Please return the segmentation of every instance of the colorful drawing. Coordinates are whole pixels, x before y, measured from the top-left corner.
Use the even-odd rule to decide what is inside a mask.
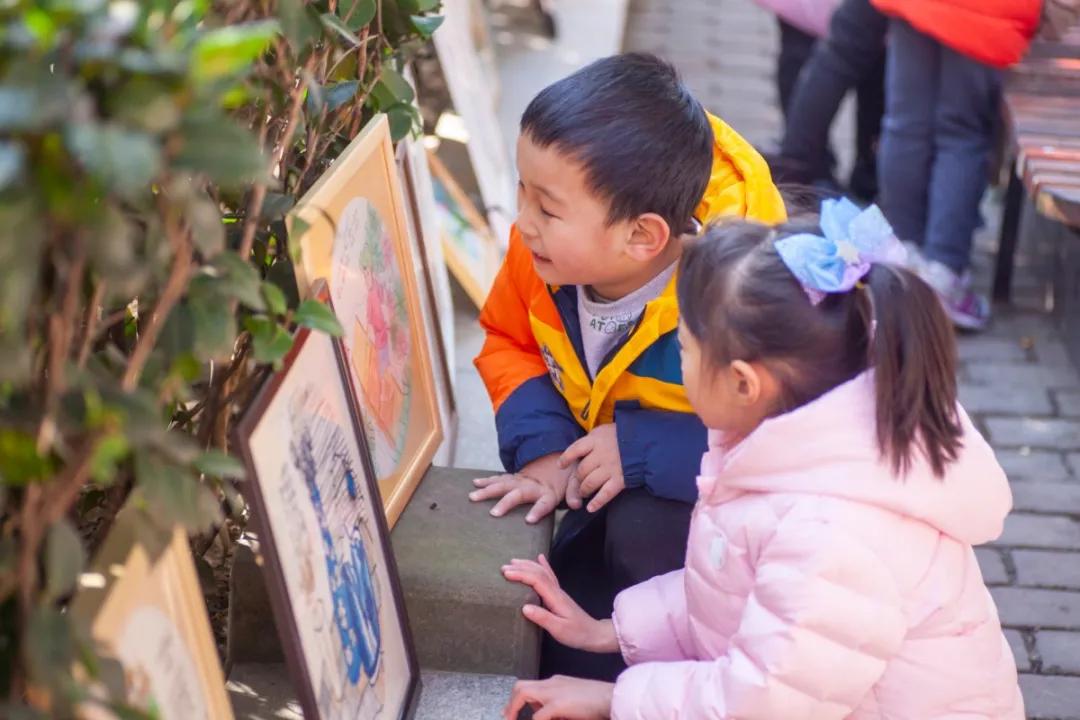
[[[251,482],[245,485],[258,526],[278,625],[286,637],[286,654],[306,716],[315,720],[401,720],[414,699],[419,676],[405,619],[375,475],[365,448],[348,373],[345,344],[322,333],[302,329],[282,371],[271,378],[238,429],[238,447],[250,469]]]
[[[429,152],[428,156],[445,260],[449,270],[476,305],[482,307],[498,271],[502,252],[486,221],[450,172],[434,152]]]
[[[338,224],[333,250],[334,272],[331,294],[336,307],[352,308],[353,316],[345,326],[345,343],[350,362],[358,379],[366,433],[372,452],[377,474],[382,477],[391,473],[400,461],[407,436],[411,386],[409,372],[412,341],[402,271],[397,260],[392,240],[376,208],[364,198],[355,198],[347,204]]]

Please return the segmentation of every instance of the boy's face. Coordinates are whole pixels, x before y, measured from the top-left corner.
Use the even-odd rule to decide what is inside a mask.
[[[607,224],[608,203],[596,197],[586,185],[584,170],[579,163],[553,146],[542,148],[533,143],[527,134],[522,134],[517,144],[517,163],[519,175],[517,225],[525,244],[532,253],[535,268],[539,276],[549,285],[590,285],[603,295],[605,288],[616,288],[641,271],[640,257],[627,247],[634,243],[636,219]]]

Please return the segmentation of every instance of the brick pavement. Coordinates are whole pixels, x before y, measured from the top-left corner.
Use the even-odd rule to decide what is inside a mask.
[[[1032,258],[1019,257],[1014,305],[997,309],[993,328],[982,334],[959,337],[961,398],[979,427],[993,445],[1012,482],[1015,505],[1001,540],[976,552],[1019,664],[1028,717],[1044,720],[1080,720],[1080,374],[1070,362],[1052,320],[1040,307],[1044,297]],[[630,0],[624,49],[650,51],[671,59],[700,100],[760,147],[774,144],[782,127],[772,77],[778,36],[773,18],[748,0]],[[992,199],[983,210],[988,226],[976,240],[975,275],[986,288],[1000,206]],[[833,135],[839,155],[850,154],[850,112],[843,112]]]

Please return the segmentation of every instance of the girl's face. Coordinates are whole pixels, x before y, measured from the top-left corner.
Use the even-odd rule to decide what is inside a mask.
[[[681,323],[678,330],[683,381],[688,398],[695,412],[708,428],[720,431],[734,444],[750,434],[763,420],[771,415],[779,400],[781,388],[774,375],[761,363],[749,363],[737,360],[719,368],[710,363],[699,342]]]

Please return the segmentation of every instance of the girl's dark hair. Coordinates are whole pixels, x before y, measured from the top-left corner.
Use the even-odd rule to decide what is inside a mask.
[[[687,244],[680,263],[677,292],[683,324],[701,344],[706,361],[716,369],[736,360],[764,362],[777,377],[782,387],[782,405],[776,415],[806,404],[872,367],[876,381],[877,445],[899,475],[906,473],[916,452],[922,449],[935,475],[942,478],[946,465],[956,459],[961,445],[962,428],[957,408],[955,339],[949,322],[934,292],[914,274],[898,266],[874,265],[860,287],[844,294],[831,294],[815,307],[775,249],[775,240],[799,232],[821,233],[814,223],[798,222],[774,228],[745,221],[720,223],[707,228],[702,237]]]

